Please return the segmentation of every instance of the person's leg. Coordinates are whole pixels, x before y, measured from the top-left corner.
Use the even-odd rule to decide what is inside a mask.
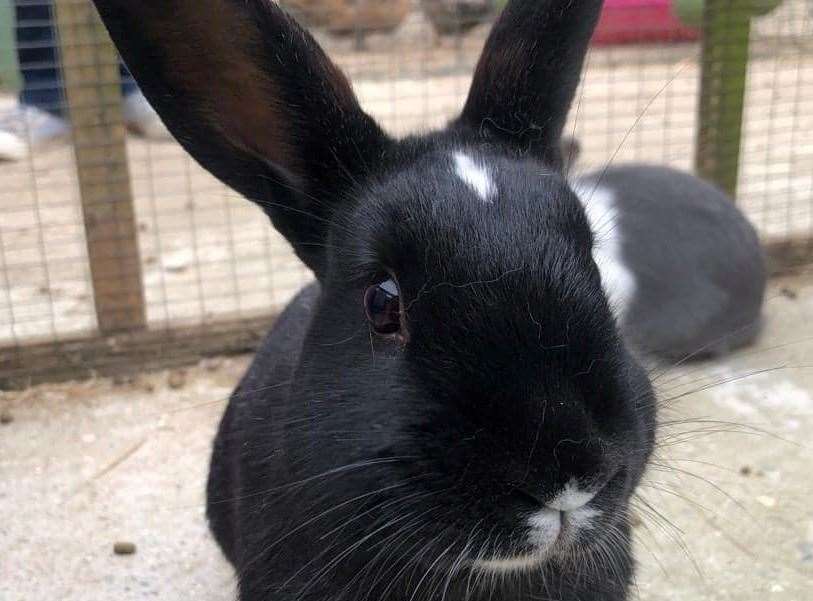
[[[64,94],[54,26],[54,9],[52,0],[15,0],[18,57],[23,83],[19,99],[21,104],[31,107],[35,107],[57,116],[64,116]]]
[[[66,137],[69,131],[68,117],[64,99],[64,91],[55,24],[54,0],[14,0],[18,57],[23,83],[17,106],[0,113],[0,160],[18,160],[25,157],[29,150]],[[144,98],[126,67],[122,63],[121,68],[124,121],[129,128],[142,136],[158,139],[167,139],[169,135],[157,115]]]
[[[18,160],[24,158],[30,150],[67,137],[69,126],[63,116],[64,106],[62,84],[53,26],[53,5],[51,0],[15,0],[14,5],[16,21],[15,25],[18,60],[23,85],[16,105],[0,112],[0,160]]]
[[[54,25],[54,11],[53,0],[16,0],[15,4],[17,24],[16,28],[17,34],[18,59],[24,84],[20,94],[20,103],[29,106],[34,106],[60,116],[64,116],[64,93],[60,63]],[[125,97],[138,91],[138,87],[126,66],[121,62],[120,69],[122,84],[122,95]]]

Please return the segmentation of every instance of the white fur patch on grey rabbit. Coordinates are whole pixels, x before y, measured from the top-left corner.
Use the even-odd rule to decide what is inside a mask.
[[[601,273],[602,281],[627,342],[640,351],[673,360],[720,354],[751,342],[759,332],[766,279],[766,269],[762,250],[755,230],[731,199],[715,187],[689,174],[665,167],[635,164],[608,168],[579,177],[572,184],[584,206],[596,238],[594,257]]]

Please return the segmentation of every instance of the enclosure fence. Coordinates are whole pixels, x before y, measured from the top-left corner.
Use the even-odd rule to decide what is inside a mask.
[[[311,276],[260,212],[203,171],[172,139],[138,136],[125,115],[134,85],[122,89],[119,59],[89,0],[0,0],[0,149],[5,127],[24,142],[19,156],[0,161],[0,386],[19,386],[43,380],[132,372],[187,363],[208,355],[253,349],[281,308]],[[570,172],[580,173],[623,162],[644,161],[693,170],[728,191],[756,226],[776,270],[807,262],[813,242],[813,3],[809,0],[652,0],[633,3],[607,0],[566,131],[581,144],[581,154]],[[282,3],[305,23],[351,79],[362,105],[395,136],[442,126],[461,109],[474,65],[501,2],[445,0],[289,0]],[[21,97],[55,91],[54,100],[40,109],[61,119],[65,132],[44,140],[37,113],[21,111]]]

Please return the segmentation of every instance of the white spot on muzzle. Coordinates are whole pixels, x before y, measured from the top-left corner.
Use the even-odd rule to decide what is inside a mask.
[[[595,519],[601,516],[603,512],[599,510],[588,507],[583,507],[567,513],[567,519],[569,527],[578,531],[592,529],[594,526]]]
[[[471,158],[462,152],[458,151],[454,153],[455,169],[456,175],[465,183],[485,202],[491,204],[496,193],[496,188],[486,167],[478,164]]]
[[[560,511],[572,511],[582,507],[595,497],[595,492],[590,492],[582,491],[575,480],[570,480],[558,494],[545,505],[549,508]]]
[[[510,573],[536,569],[556,552],[556,547],[561,545],[566,547],[578,539],[579,533],[595,527],[597,519],[603,512],[588,505],[595,498],[595,493],[581,490],[575,480],[571,480],[563,488],[545,507],[535,512],[527,518],[527,541],[534,549],[529,553],[513,556],[498,556],[487,559],[479,558],[473,562],[474,567],[486,571],[498,573]]]
[[[528,537],[529,542],[534,545],[537,549],[545,550],[551,546],[556,540],[559,535],[561,528],[561,516],[559,511],[546,508],[535,513],[528,519],[528,523],[530,530]]]

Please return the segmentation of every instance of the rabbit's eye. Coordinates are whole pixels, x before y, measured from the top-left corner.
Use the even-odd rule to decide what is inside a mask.
[[[364,301],[367,318],[376,332],[383,335],[394,334],[401,330],[400,300],[398,287],[394,280],[390,278],[376,285],[370,287],[365,291]]]

